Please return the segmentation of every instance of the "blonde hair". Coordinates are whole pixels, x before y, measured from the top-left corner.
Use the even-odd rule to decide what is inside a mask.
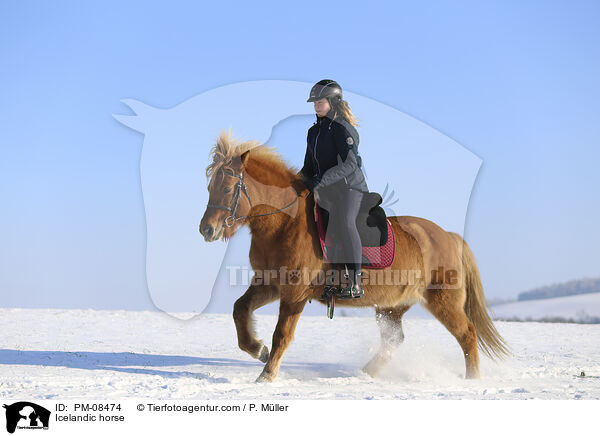
[[[333,108],[336,113],[336,117],[338,114],[341,116],[349,123],[354,126],[358,126],[358,121],[357,117],[353,114],[347,101],[342,100],[339,102],[334,102],[334,106]]]

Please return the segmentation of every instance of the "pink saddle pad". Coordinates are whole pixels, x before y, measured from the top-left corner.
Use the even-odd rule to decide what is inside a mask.
[[[387,218],[388,237],[386,243],[378,247],[362,247],[362,267],[365,268],[379,269],[389,267],[393,262],[395,254],[395,241],[393,229],[389,220]],[[333,249],[333,243],[326,234],[326,230],[321,215],[320,207],[315,207],[315,220],[317,225],[321,248],[323,252],[324,260],[328,262],[327,251]]]

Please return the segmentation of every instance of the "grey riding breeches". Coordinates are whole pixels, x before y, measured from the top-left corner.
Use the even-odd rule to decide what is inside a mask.
[[[328,194],[319,192],[319,205],[328,211],[329,215],[327,230],[327,235],[333,243],[341,245],[341,250],[337,250],[330,256],[328,251],[328,257],[331,263],[346,264],[349,270],[356,272],[361,272],[362,250],[362,243],[356,225],[356,220],[360,207],[363,196],[363,192],[349,188],[335,190],[335,194]]]

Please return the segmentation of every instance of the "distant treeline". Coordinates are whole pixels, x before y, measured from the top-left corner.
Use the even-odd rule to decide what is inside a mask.
[[[539,318],[527,317],[523,318],[517,317],[495,318],[496,321],[523,322],[534,322],[557,323],[565,323],[588,324],[600,324],[600,317],[594,317],[590,316],[582,319],[574,318],[568,318],[556,316],[551,317],[545,317]]]
[[[583,294],[600,292],[600,278],[592,279],[586,279],[574,280],[565,283],[555,284],[538,288],[525,292],[520,293],[518,296],[518,301],[534,300],[560,297]]]

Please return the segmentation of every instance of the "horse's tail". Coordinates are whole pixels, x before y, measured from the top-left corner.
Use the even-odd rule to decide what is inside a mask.
[[[502,359],[510,355],[509,346],[496,329],[488,312],[491,309],[485,297],[479,271],[473,253],[467,244],[460,235],[453,233],[453,236],[458,240],[459,248],[462,243],[462,252],[463,274],[466,292],[465,311],[468,318],[474,325],[478,336],[478,344],[481,351],[493,360],[497,358]]]

